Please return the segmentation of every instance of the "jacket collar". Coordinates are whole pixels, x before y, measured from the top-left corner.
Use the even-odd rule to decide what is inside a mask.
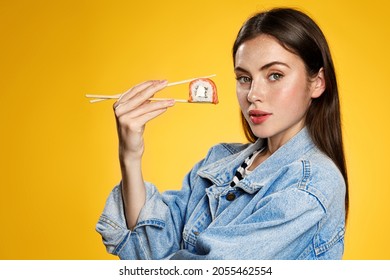
[[[270,157],[257,167],[249,175],[239,182],[236,186],[241,188],[248,193],[253,193],[257,191],[261,188],[271,183],[270,181],[276,179],[271,174],[279,172],[283,172],[285,166],[300,159],[307,152],[315,146],[306,128],[303,129],[271,155]],[[217,186],[226,186],[232,181],[236,170],[249,155],[263,146],[264,139],[258,139],[255,143],[251,144],[247,148],[236,154],[233,154],[215,162],[205,166],[197,171],[198,175],[211,181]]]

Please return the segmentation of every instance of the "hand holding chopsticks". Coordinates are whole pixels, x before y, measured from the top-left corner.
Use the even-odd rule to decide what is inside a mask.
[[[120,99],[124,93],[120,94],[110,95],[90,94],[86,94],[87,99],[88,98],[96,98],[91,100],[90,99],[90,103],[94,103],[106,100],[113,99]],[[178,85],[191,82],[198,79],[203,78],[210,78],[216,76],[216,73],[212,75],[206,76],[179,81],[170,83],[167,84],[166,87]],[[170,98],[151,98],[147,100],[154,101],[158,101],[167,100]],[[188,100],[182,99],[175,99],[176,102],[184,102],[184,103],[188,102]]]

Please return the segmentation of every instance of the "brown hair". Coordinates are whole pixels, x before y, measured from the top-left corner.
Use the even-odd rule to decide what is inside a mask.
[[[276,8],[269,11],[256,14],[245,22],[238,34],[233,47],[233,61],[238,48],[241,44],[262,34],[269,35],[277,39],[283,47],[299,56],[303,61],[309,76],[315,76],[323,67],[326,88],[320,97],[313,99],[306,116],[306,125],[313,141],[320,150],[330,157],[339,169],[343,176],[346,184],[346,195],[345,200],[346,214],[348,210],[348,179],[344,153],[341,126],[340,108],[337,81],[333,63],[328,44],[324,35],[316,23],[308,16],[300,11],[288,8]],[[241,113],[241,118],[245,135],[249,141],[253,142],[257,140],[245,118]]]

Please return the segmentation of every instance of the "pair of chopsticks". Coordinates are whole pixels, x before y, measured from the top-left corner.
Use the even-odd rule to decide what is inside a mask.
[[[87,99],[88,98],[96,98],[89,101],[90,103],[94,103],[111,99],[119,99],[123,94],[124,93],[121,94],[110,95],[90,94],[86,94]],[[209,78],[217,76],[214,73],[213,75],[205,76],[189,79],[184,80],[170,83],[167,84],[167,87],[172,86],[188,83],[195,80],[202,78]],[[168,98],[151,98],[148,100],[153,101],[158,101],[170,99]],[[187,103],[188,101],[189,100],[181,99],[175,99],[176,102],[180,102]]]

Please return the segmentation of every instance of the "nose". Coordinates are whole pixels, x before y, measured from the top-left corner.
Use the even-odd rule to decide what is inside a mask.
[[[260,84],[260,82],[255,82],[257,81],[253,80],[249,91],[247,95],[247,98],[248,102],[253,103],[257,102],[255,101],[263,102],[265,97],[264,90],[264,89]]]

